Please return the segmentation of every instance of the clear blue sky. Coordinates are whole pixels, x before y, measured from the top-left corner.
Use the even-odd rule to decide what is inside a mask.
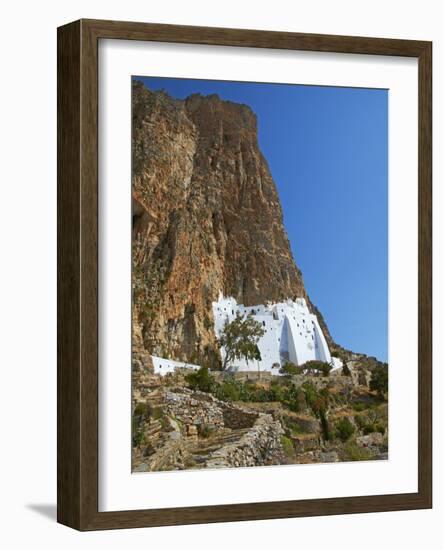
[[[182,99],[193,93],[218,94],[221,98],[249,105],[258,117],[259,145],[268,162],[279,193],[284,213],[284,221],[296,263],[302,271],[307,292],[323,314],[334,339],[346,348],[387,361],[388,265],[388,90],[291,85],[137,77],[153,90],[164,89],[173,97]]]

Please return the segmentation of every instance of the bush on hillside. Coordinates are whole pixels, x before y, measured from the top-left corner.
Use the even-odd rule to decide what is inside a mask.
[[[294,363],[288,361],[280,368],[279,373],[283,375],[298,375],[303,373],[303,368],[294,364]]]
[[[193,390],[198,390],[204,392],[212,392],[214,388],[216,383],[214,378],[209,372],[207,367],[203,366],[197,371],[191,373],[185,376],[185,379],[189,386]]]
[[[371,374],[370,387],[371,391],[376,391],[379,397],[383,398],[388,391],[388,368],[386,364],[375,367]]]
[[[309,373],[307,374],[312,374],[320,376],[328,376],[333,366],[325,362],[316,360],[312,360],[308,361],[301,366],[302,371]]]
[[[344,442],[348,440],[353,435],[355,431],[355,427],[353,425],[347,417],[341,419],[336,423],[335,428],[335,434],[337,438]]]

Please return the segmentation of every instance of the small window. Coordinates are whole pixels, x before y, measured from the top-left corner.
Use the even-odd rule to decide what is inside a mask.
[[[265,326],[265,321],[262,321],[263,326]]]
[[[234,310],[232,310],[232,315],[234,315]]]

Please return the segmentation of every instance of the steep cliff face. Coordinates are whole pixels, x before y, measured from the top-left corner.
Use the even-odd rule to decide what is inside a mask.
[[[238,302],[248,305],[297,297],[307,297],[301,274],[294,261],[284,227],[278,194],[267,164],[258,147],[256,117],[248,106],[225,101],[216,96],[193,95],[183,101],[174,100],[162,92],[152,92],[138,82],[133,82],[133,299],[134,345],[143,346],[150,353],[182,360],[215,363],[217,358],[213,327],[211,302],[217,299],[219,291],[235,297]]]

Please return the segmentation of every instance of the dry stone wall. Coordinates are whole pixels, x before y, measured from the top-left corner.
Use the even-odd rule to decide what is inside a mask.
[[[283,430],[279,421],[274,419],[271,415],[250,411],[237,405],[221,401],[209,394],[182,388],[175,388],[164,393],[164,412],[182,424],[184,434],[196,436],[203,426],[209,427],[216,433],[228,432],[239,433],[239,438],[228,444],[221,447],[213,452],[204,465],[209,468],[224,467],[235,467],[256,466],[277,463],[283,458],[283,452],[281,441]]]
[[[165,411],[173,416],[185,425],[193,424],[198,426],[203,424],[210,425],[216,428],[227,428],[235,430],[247,428],[251,428],[259,417],[259,413],[248,410],[240,406],[224,402],[207,393],[197,391],[193,391],[183,388],[178,388],[171,391],[165,392]]]
[[[260,414],[257,419],[254,425],[239,441],[221,448],[213,453],[213,455],[206,463],[206,468],[233,467],[248,467],[282,463],[283,451],[281,443],[281,437],[283,434],[283,430],[279,422],[273,420],[272,416],[265,414]]]
[[[215,399],[212,395],[201,392],[194,392],[184,389],[180,389],[175,391],[169,391],[165,392],[165,412],[172,416],[186,426],[193,425],[198,426],[205,425],[209,425],[216,429],[221,429],[225,427],[222,403]]]

